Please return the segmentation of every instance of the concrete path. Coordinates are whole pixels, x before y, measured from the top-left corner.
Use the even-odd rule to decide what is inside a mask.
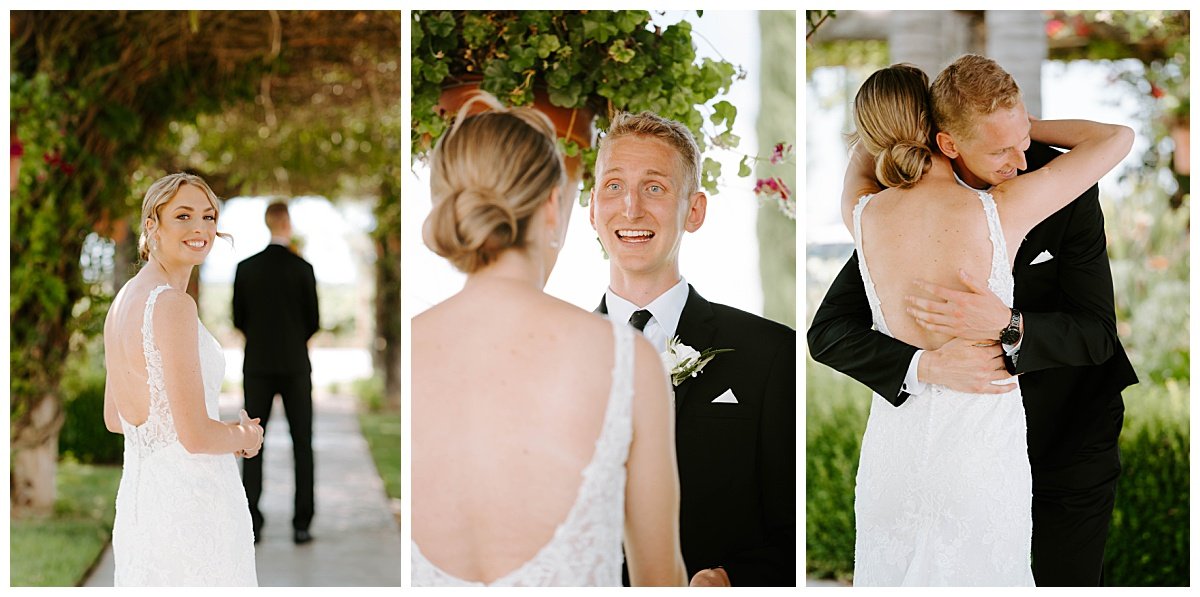
[[[315,540],[303,546],[293,545],[291,537],[293,482],[291,442],[281,402],[276,401],[265,439],[264,487],[260,506],[266,520],[260,543],[255,546],[259,586],[401,586],[401,546],[400,531],[357,421],[354,397],[317,392],[314,396],[314,443],[316,478],[316,514],[310,530]],[[105,552],[84,586],[113,586],[113,564],[111,545]],[[243,402],[240,393],[221,395],[221,420],[235,420]]]

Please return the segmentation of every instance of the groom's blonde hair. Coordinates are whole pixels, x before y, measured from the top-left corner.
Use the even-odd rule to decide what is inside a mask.
[[[931,102],[935,126],[940,130],[963,139],[973,139],[976,133],[976,123],[979,117],[987,116],[1001,109],[1013,109],[1021,100],[1021,91],[1011,75],[990,58],[973,54],[966,54],[957,59],[938,74],[931,87]]]
[[[699,181],[701,152],[690,130],[680,122],[665,118],[651,112],[644,111],[639,113],[619,112],[611,119],[608,129],[598,145],[598,164],[607,145],[621,137],[640,136],[658,139],[674,149],[677,154],[686,185],[684,197],[689,197],[699,189]]]
[[[548,199],[555,188],[563,188],[567,180],[563,159],[557,146],[555,128],[547,116],[533,108],[504,108],[491,94],[479,93],[462,106],[452,127],[437,143],[431,155],[431,189],[433,208],[423,226],[423,241],[435,253],[447,259],[459,270],[469,274],[492,262],[503,252],[511,248],[524,248],[529,219]],[[481,102],[489,111],[468,116]]]

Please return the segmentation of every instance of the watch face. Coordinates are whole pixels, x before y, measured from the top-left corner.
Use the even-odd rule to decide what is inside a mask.
[[[1001,343],[1006,344],[1012,345],[1016,343],[1019,339],[1019,331],[1010,329],[1006,329],[1000,334],[1000,339]]]

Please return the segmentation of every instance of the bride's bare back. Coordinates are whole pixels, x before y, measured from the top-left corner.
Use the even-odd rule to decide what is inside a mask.
[[[947,160],[935,157],[931,171],[915,185],[909,189],[891,188],[880,192],[871,199],[861,215],[863,256],[876,290],[887,326],[894,337],[908,344],[929,350],[939,348],[953,336],[933,332],[920,326],[908,311],[907,295],[939,300],[918,288],[914,282],[922,280],[953,289],[968,291],[957,275],[963,269],[976,280],[987,280],[991,272],[992,248],[984,207],[977,192],[957,184]]]
[[[532,289],[492,286],[486,290],[470,288],[412,320],[412,416],[414,420],[412,446],[413,538],[428,559],[457,577],[489,582],[520,567],[551,539],[557,525],[566,518],[582,483],[581,473],[593,457],[612,383],[613,331],[609,322]]]
[[[104,329],[104,342],[107,390],[115,403],[118,412],[123,420],[133,426],[139,426],[148,419],[150,398],[147,382],[148,376],[143,346],[143,333],[142,329],[147,299],[157,285],[144,276],[135,276],[118,292],[107,314]]]

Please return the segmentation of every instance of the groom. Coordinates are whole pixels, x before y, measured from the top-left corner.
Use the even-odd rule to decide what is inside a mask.
[[[308,543],[312,538],[308,529],[314,514],[314,467],[311,435],[313,417],[311,371],[307,342],[319,328],[316,285],[312,265],[290,250],[291,224],[286,202],[275,202],[267,207],[265,221],[271,233],[271,243],[261,252],[239,263],[236,270],[232,302],[234,325],[245,334],[244,380],[245,408],[251,417],[259,417],[265,431],[276,394],[281,396],[293,444],[295,476],[293,539],[296,544]],[[264,519],[258,507],[262,487],[262,453],[243,462],[243,481],[252,517],[254,536],[257,544]]]
[[[858,380],[898,407],[932,383],[967,392],[988,392],[989,382],[1020,373],[1033,481],[1032,567],[1037,586],[1097,586],[1101,583],[1104,546],[1111,520],[1120,465],[1117,443],[1123,419],[1122,389],[1138,381],[1117,335],[1112,284],[1097,185],[1092,188],[1030,231],[1016,253],[1014,308],[1010,310],[980,281],[962,278],[969,292],[929,286],[941,301],[912,300],[915,317],[925,326],[957,337],[967,330],[988,330],[999,343],[984,348],[953,341],[936,350],[922,351],[871,329],[872,317],[854,254],[833,283],[813,320],[807,336],[813,358]],[[1016,175],[1041,168],[1058,153],[1053,148],[1029,141],[1027,123],[1001,117],[1010,110],[1026,113],[1016,83],[993,60],[966,54],[942,71],[931,88],[937,143],[964,184],[984,190]],[[877,191],[872,174],[851,166],[846,182],[869,179]]]
[[[706,197],[699,189],[700,152],[689,130],[681,124],[645,112],[616,115],[600,145],[588,218],[610,258],[610,286],[596,311],[635,325],[661,353],[673,336],[696,350],[733,349],[717,355],[696,377],[689,377],[674,389],[676,446],[680,487],[680,540],[692,586],[796,586],[795,479],[795,331],[783,325],[705,299],[680,276],[678,258],[683,233],[697,231],[705,219]]]

